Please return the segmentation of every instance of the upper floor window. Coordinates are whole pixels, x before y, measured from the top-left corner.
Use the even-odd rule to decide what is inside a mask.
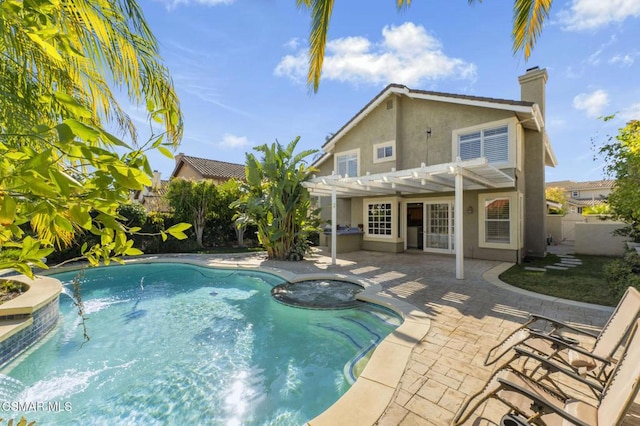
[[[572,191],[571,195],[574,199],[575,198],[579,197],[579,191]]]
[[[375,144],[373,146],[373,153],[374,163],[376,163],[388,161],[392,161],[396,159],[395,146],[395,141],[392,141]]]
[[[338,175],[343,176],[355,177],[359,175],[359,149],[353,150],[335,154],[335,169]]]
[[[454,129],[452,133],[452,161],[456,161],[456,159],[467,160],[486,158],[488,163],[500,168],[516,168],[521,169],[523,159],[522,156],[524,135],[515,117],[463,128]]]
[[[509,135],[508,126],[504,125],[496,128],[485,129],[459,135],[458,140],[458,156],[463,160],[468,160],[482,157],[486,157],[489,163],[506,163],[509,159]]]

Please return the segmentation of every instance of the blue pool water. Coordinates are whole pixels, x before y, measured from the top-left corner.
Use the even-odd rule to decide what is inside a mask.
[[[294,308],[275,302],[269,291],[284,280],[272,275],[254,272],[221,270],[178,264],[146,264],[89,269],[81,282],[81,293],[89,319],[86,323],[91,340],[84,344],[78,316],[69,295],[60,295],[61,322],[41,345],[5,368],[0,377],[0,402],[32,403],[28,411],[10,413],[15,418],[22,414],[40,424],[150,424],[239,424],[300,425],[321,413],[340,397],[350,386],[348,366],[399,325],[399,319],[388,311],[364,304],[352,309],[323,311]],[[55,275],[67,285],[72,281],[76,272]]]

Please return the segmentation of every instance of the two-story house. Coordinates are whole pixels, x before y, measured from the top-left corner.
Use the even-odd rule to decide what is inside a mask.
[[[545,188],[545,166],[556,166],[556,160],[545,130],[545,91],[547,72],[536,67],[519,77],[522,100],[507,100],[410,89],[404,85],[390,84],[365,106],[322,146],[323,155],[312,164],[320,170],[307,185],[313,195],[319,196],[325,219],[332,224],[331,237],[332,255],[339,251],[337,225],[359,226],[362,231],[360,249],[399,253],[411,249],[456,255],[456,277],[463,278],[463,257],[518,262],[525,256],[544,256],[546,251],[545,224],[546,211]]]
[[[546,185],[547,188],[561,188],[564,192],[566,199],[567,209],[567,213],[572,213],[583,214],[583,210],[588,207],[594,207],[605,203],[615,184],[615,180],[609,180],[587,181],[578,182],[569,180],[549,182]]]

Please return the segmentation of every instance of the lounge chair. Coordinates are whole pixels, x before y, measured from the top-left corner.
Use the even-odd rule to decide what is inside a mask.
[[[532,314],[527,322],[517,329],[496,346],[489,350],[485,360],[485,365],[491,365],[508,353],[516,346],[524,346],[542,354],[549,358],[553,358],[578,372],[579,369],[603,384],[607,381],[609,367],[616,362],[614,355],[640,313],[640,292],[629,286],[607,323],[598,335],[576,328],[562,322],[542,316]],[[582,336],[596,339],[591,350],[579,345],[578,341],[562,335],[564,331],[574,332]],[[534,328],[537,323],[546,323],[548,329],[538,329]]]
[[[638,330],[640,320],[636,320],[625,348],[609,379],[598,397],[596,406],[548,386],[519,371],[510,364],[496,371],[481,391],[474,395],[463,405],[454,418],[452,425],[462,425],[482,403],[492,398],[502,402],[509,407],[510,414],[525,419],[525,424],[550,426],[574,424],[581,426],[607,426],[620,425],[626,412],[636,396],[640,386],[640,334]],[[569,377],[582,383],[588,383],[577,374],[562,372]],[[477,402],[468,410],[469,404],[477,398]]]

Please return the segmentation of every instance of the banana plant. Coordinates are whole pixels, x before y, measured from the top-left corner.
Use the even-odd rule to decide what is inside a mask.
[[[284,148],[277,140],[270,145],[264,144],[253,149],[262,155],[259,160],[253,153],[246,153],[246,183],[241,186],[241,198],[230,205],[239,211],[234,218],[239,225],[256,224],[258,240],[266,250],[270,259],[281,260],[300,260],[309,249],[308,237],[310,233],[317,230],[319,225],[319,210],[312,207],[310,194],[302,184],[310,178],[310,173],[315,170],[307,166],[304,159],[317,151],[308,149],[297,154],[293,154],[301,137],[297,137]]]

